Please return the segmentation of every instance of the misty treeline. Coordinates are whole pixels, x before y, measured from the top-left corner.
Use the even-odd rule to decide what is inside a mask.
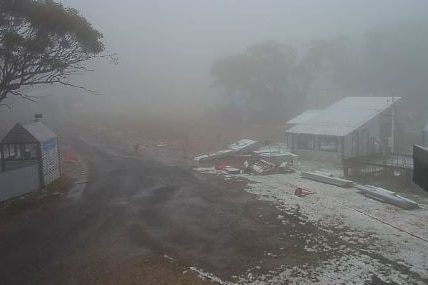
[[[414,114],[425,112],[428,106],[428,36],[428,23],[407,22],[394,24],[373,29],[358,37],[341,36],[331,39],[316,40],[303,44],[295,45],[273,41],[252,45],[241,54],[220,58],[211,66],[212,86],[221,90],[228,100],[230,113],[238,114],[237,117],[252,118],[258,120],[282,120],[287,119],[299,113],[309,106],[313,107],[310,101],[316,99],[322,107],[329,99],[328,93],[338,94],[339,97],[354,96],[399,96],[404,98],[405,105],[412,109]]]

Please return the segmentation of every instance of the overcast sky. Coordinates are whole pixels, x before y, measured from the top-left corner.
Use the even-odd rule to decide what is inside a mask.
[[[211,63],[218,57],[235,54],[244,50],[248,45],[268,40],[286,41],[302,41],[336,36],[342,34],[353,35],[360,34],[373,27],[400,21],[424,19],[428,19],[428,0],[297,0],[293,1],[279,0],[126,0],[63,0],[63,4],[77,9],[98,29],[104,34],[106,46],[110,51],[118,53],[120,60],[119,66],[109,66],[84,78],[90,81],[90,86],[106,93],[124,93],[139,96],[163,96],[172,90],[177,90],[177,94],[196,91],[192,91],[187,87],[194,86],[194,90],[206,88],[209,84],[209,71]]]

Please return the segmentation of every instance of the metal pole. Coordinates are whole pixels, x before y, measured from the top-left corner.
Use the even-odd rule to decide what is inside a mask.
[[[5,172],[5,152],[4,150],[5,148],[3,144],[0,144],[1,164],[1,172]]]
[[[391,153],[394,153],[395,151],[395,112],[395,106],[394,101],[395,97],[392,97],[392,108],[391,125]]]

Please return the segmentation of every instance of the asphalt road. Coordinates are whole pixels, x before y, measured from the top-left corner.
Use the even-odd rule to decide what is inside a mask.
[[[81,195],[54,197],[40,201],[24,209],[0,212],[0,284],[63,284],[71,276],[78,276],[81,284],[91,284],[97,274],[103,274],[99,269],[85,270],[85,276],[79,276],[81,270],[95,265],[87,262],[101,253],[104,264],[130,257],[143,259],[149,255],[167,255],[188,266],[195,266],[227,279],[233,275],[245,274],[245,270],[259,265],[267,270],[280,263],[295,262],[295,256],[302,258],[304,244],[284,244],[281,238],[286,228],[278,223],[278,211],[272,207],[256,200],[244,191],[245,182],[231,181],[196,174],[191,170],[184,167],[168,166],[149,160],[140,159],[102,146],[91,145],[79,140],[73,140],[72,144],[88,162],[89,172],[87,188]],[[281,258],[273,259],[268,253],[288,246],[293,249]],[[108,268],[108,273],[121,279],[121,267]]]

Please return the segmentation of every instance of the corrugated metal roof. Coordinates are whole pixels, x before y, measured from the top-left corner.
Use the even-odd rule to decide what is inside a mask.
[[[306,122],[315,116],[319,114],[322,110],[312,109],[314,110],[308,110],[304,112],[290,120],[285,123],[289,125],[302,124]]]
[[[400,97],[348,97],[339,101],[327,108],[323,110],[305,122],[297,125],[286,131],[289,133],[296,133],[322,135],[345,136],[366,123],[387,109],[401,99]]]
[[[33,122],[29,123],[17,123],[9,132],[2,141],[2,143],[31,143],[44,142],[57,137],[57,135],[43,124],[44,123],[38,122]]]

